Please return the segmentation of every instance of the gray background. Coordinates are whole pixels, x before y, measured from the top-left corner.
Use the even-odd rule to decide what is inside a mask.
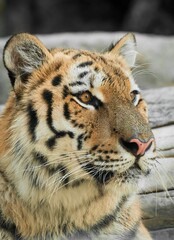
[[[137,63],[138,67],[134,71],[136,80],[142,89],[156,88],[174,85],[174,8],[172,0],[123,0],[119,1],[107,0],[12,0],[0,0],[0,93],[0,104],[5,103],[11,87],[8,78],[7,74],[2,62],[2,56],[3,48],[9,36],[19,32],[29,32],[37,35],[48,48],[55,47],[68,47],[88,49],[94,51],[102,51],[108,47],[111,42],[115,42],[125,33],[131,31],[136,33],[138,54]],[[174,230],[170,229],[165,229],[152,232],[152,236],[157,240],[165,240],[174,239]]]

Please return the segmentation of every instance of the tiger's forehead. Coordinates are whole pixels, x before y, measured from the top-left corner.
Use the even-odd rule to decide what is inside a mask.
[[[115,65],[113,61],[112,62],[112,63],[107,61],[103,55],[86,51],[81,51],[71,49],[73,50],[66,50],[62,52],[57,51],[54,57],[57,58],[62,58],[62,60],[69,62],[69,67],[67,72],[66,81],[66,82],[72,93],[77,94],[75,93],[86,91],[90,89],[96,89],[103,85],[103,84],[109,77],[111,81],[111,76],[108,76],[108,71],[105,71],[108,66],[110,70],[111,73],[113,71],[112,67],[115,68],[119,69],[123,72],[124,72],[124,78],[126,77],[130,84],[130,90],[132,91],[136,89],[139,90],[138,86],[135,82],[133,77],[130,71],[126,71],[126,69],[122,70],[121,70],[121,66],[115,60]],[[117,78],[117,73],[115,73],[115,77],[113,73],[110,74],[115,78]],[[120,76],[119,78],[119,82],[121,80]]]
[[[72,93],[76,93],[82,90],[85,91],[90,89],[91,88],[96,88],[102,85],[103,80],[107,77],[106,76],[100,66],[100,70],[98,67],[100,64],[98,63],[99,57],[96,53],[92,53],[87,51],[82,51],[71,49],[73,50],[64,50],[60,52],[55,52],[57,53],[53,56],[58,59],[62,58],[63,61],[68,63],[68,67],[66,79],[66,82],[71,90],[72,90]]]
[[[106,78],[106,74],[100,68],[100,71],[99,71],[95,69],[93,61],[84,61],[82,62],[73,64],[70,68],[68,74],[69,83],[68,83],[70,90],[71,88],[72,93],[76,93],[82,91],[86,91],[90,89],[94,89],[99,87],[103,84],[102,83]]]

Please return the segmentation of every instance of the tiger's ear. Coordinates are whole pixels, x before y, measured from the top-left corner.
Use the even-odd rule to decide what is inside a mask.
[[[136,48],[136,41],[135,37],[133,33],[128,33],[119,40],[116,44],[111,46],[107,53],[107,54],[116,56],[117,55],[121,55],[125,60],[129,67],[133,67],[135,65],[136,55],[137,55]]]
[[[20,81],[24,84],[27,80],[27,77],[36,69],[40,66],[52,56],[47,49],[41,42],[41,41],[34,36],[27,33],[21,33],[11,37],[6,44],[4,48],[3,57],[4,64],[8,71],[9,75],[12,85],[13,86],[15,85],[16,81]]]

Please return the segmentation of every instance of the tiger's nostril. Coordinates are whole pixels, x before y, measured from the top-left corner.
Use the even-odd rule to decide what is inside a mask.
[[[143,142],[138,139],[131,139],[130,141],[126,141],[122,139],[121,140],[120,142],[123,147],[128,151],[132,153],[133,155],[138,156],[143,156],[146,151],[151,147],[152,143],[154,140],[154,138],[152,138],[146,142]]]
[[[136,154],[138,150],[138,147],[136,143],[132,142],[133,143],[124,140],[122,139],[121,138],[120,142],[123,148],[124,147],[127,151],[131,152],[133,155],[137,155]]]

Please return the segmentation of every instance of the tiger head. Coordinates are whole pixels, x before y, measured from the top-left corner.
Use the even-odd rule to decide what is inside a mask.
[[[106,185],[112,182],[117,185],[135,184],[140,177],[149,174],[155,158],[155,140],[148,123],[147,108],[146,103],[142,97],[139,89],[133,78],[131,70],[135,66],[136,52],[136,44],[134,35],[130,33],[126,35],[118,42],[103,53],[98,53],[87,51],[71,49],[54,49],[48,50],[35,36],[25,33],[14,35],[8,42],[4,49],[4,63],[8,71],[13,89],[10,96],[6,111],[10,111],[12,115],[9,129],[11,149],[14,161],[22,167],[24,172],[23,181],[27,178],[40,188],[44,188],[48,182],[53,180],[59,186],[75,184],[81,181],[93,181],[98,184]],[[13,163],[12,171],[16,171]],[[33,166],[36,171],[31,171]],[[20,173],[16,172],[19,178]]]

